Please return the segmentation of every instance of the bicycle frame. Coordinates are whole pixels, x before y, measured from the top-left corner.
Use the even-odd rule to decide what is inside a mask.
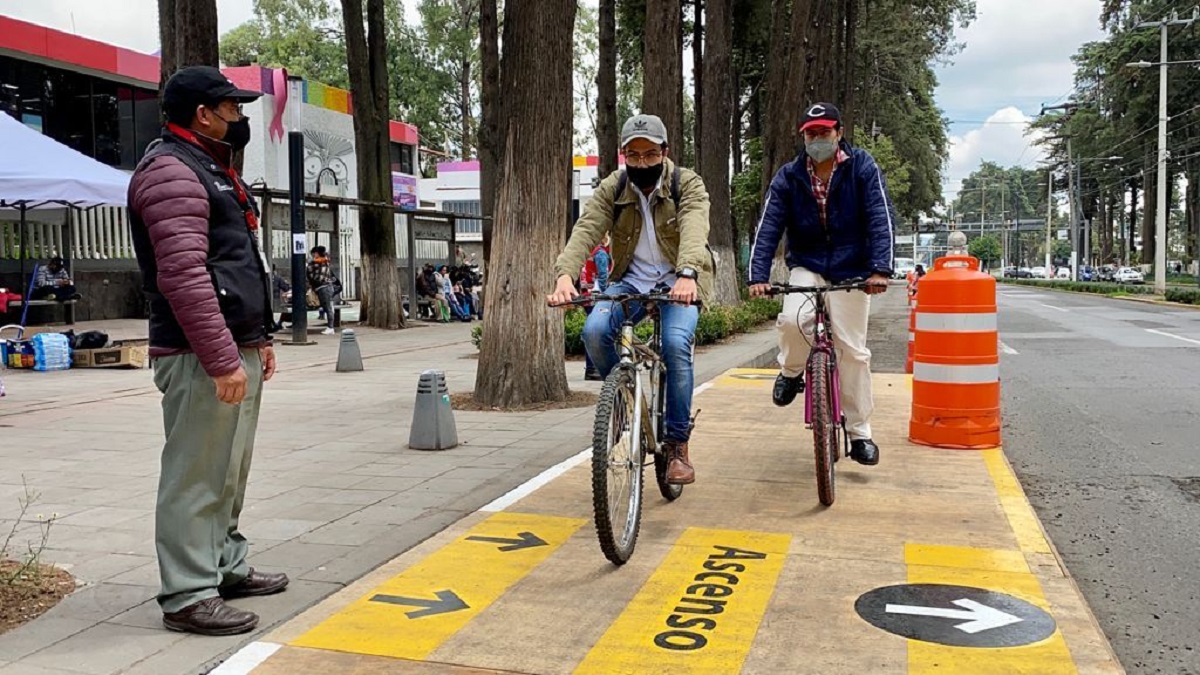
[[[840,391],[840,379],[832,334],[832,325],[829,318],[825,300],[825,292],[816,292],[814,296],[815,307],[814,320],[814,342],[810,350],[809,364],[811,361],[811,352],[821,351],[828,354],[833,367],[831,376],[832,396],[832,413],[836,424],[840,424],[843,418]],[[812,387],[805,387],[805,425],[812,427]],[[806,376],[809,369],[806,364]]]
[[[635,373],[635,399],[638,403],[633,413],[633,423],[632,436],[636,438],[644,435],[647,446],[655,453],[659,452],[659,440],[662,422],[661,403],[658,399],[660,394],[658,385],[659,379],[665,376],[665,367],[654,348],[642,344],[636,339],[634,323],[626,320],[622,326],[619,342],[620,367],[627,367],[650,372],[650,392],[646,393],[646,384],[640,373]],[[660,324],[657,318],[651,315],[654,331],[650,344],[656,346],[660,343]],[[640,350],[642,359],[636,358]],[[648,420],[650,424],[643,424]]]

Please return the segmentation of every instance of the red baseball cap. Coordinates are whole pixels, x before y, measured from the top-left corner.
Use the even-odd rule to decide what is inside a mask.
[[[827,128],[840,126],[841,122],[841,115],[839,110],[831,103],[820,102],[812,105],[807,109],[802,117],[799,127],[799,131],[803,132],[805,129],[813,127],[823,127]]]

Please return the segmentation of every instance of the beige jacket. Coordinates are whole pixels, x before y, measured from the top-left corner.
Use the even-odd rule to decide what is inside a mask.
[[[708,243],[710,206],[707,191],[701,177],[690,169],[682,168],[679,184],[680,199],[678,214],[671,196],[671,179],[675,164],[669,159],[664,159],[663,177],[658,196],[652,207],[657,241],[665,259],[672,261],[677,270],[688,266],[698,271],[699,296],[705,305],[711,304],[715,261]],[[613,262],[610,283],[621,279],[630,266],[643,226],[643,220],[635,185],[629,180],[623,193],[616,195],[621,170],[617,170],[604,179],[594,193],[574,227],[570,238],[555,264],[556,276],[567,275],[576,280],[589,253],[607,233],[611,234],[611,250]],[[618,222],[613,222],[614,207],[623,204]]]

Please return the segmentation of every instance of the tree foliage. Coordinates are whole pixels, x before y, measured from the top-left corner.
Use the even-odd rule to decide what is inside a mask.
[[[977,237],[970,241],[968,248],[969,255],[979,259],[986,267],[1001,259],[1003,248],[1001,242],[996,236],[990,234]]]

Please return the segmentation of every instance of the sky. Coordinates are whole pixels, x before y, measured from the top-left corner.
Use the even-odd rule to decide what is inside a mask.
[[[1098,22],[1100,0],[977,0],[977,18],[967,29],[958,31],[957,40],[966,46],[936,71],[940,82],[935,97],[950,123],[951,149],[945,172],[944,196],[952,200],[963,178],[987,159],[1005,166],[1018,165],[1035,168],[1042,159],[1041,150],[1025,134],[1025,125],[1038,114],[1042,105],[1053,105],[1067,99],[1072,91],[1073,65],[1070,58],[1083,43],[1104,37]],[[0,14],[6,15],[151,54],[158,49],[157,0],[0,0]],[[252,0],[217,0],[219,29],[222,34],[252,17]],[[404,2],[409,21],[416,21],[415,1]]]
[[[950,60],[950,64],[937,69],[939,84],[935,98],[950,123],[951,147],[944,177],[944,195],[947,201],[953,199],[963,179],[986,160],[1009,166],[1038,167],[1044,154],[1026,133],[1026,125],[1038,115],[1042,107],[1067,101],[1073,90],[1073,65],[1071,58],[1084,43],[1104,38],[1099,22],[1100,0],[977,0],[977,18],[967,29],[958,31],[957,40],[966,46]]]

